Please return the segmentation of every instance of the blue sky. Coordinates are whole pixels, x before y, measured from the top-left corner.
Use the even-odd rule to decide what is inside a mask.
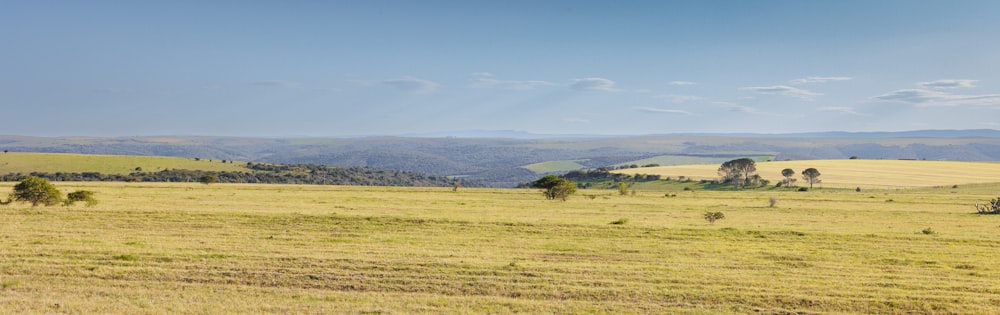
[[[702,132],[896,131],[922,129],[1000,129],[1000,1],[271,1],[3,1],[0,6],[0,102],[3,110],[0,134],[62,136],[218,135],[223,136],[327,136],[390,135],[470,130],[513,130],[550,134],[656,134]]]

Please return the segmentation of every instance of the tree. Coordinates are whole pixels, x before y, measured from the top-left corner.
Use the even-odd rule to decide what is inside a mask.
[[[790,168],[786,168],[781,171],[782,176],[785,177],[784,183],[786,187],[791,185],[791,184],[794,179],[792,178],[795,174],[794,170]]]
[[[618,189],[619,194],[623,196],[627,195],[628,191],[627,185],[623,182],[619,182]]]
[[[821,175],[819,171],[817,169],[813,168],[808,168],[802,172],[803,178],[808,181],[810,185],[810,189],[812,188],[814,183],[819,181],[818,177]]]
[[[568,197],[576,192],[576,183],[555,175],[547,175],[532,183],[532,187],[543,189],[543,194],[546,198],[552,200],[559,199],[566,201]]]
[[[756,173],[755,163],[752,159],[746,158],[740,158],[723,163],[718,170],[719,175],[722,176],[722,183],[732,185],[738,188],[751,184],[755,184],[759,182],[760,178]]]
[[[51,206],[59,203],[62,198],[61,192],[57,189],[47,180],[36,177],[28,177],[23,180],[14,187],[14,191],[10,196],[11,201],[15,201],[30,202],[33,207],[40,205]]]

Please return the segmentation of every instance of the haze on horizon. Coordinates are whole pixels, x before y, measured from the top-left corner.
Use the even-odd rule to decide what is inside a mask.
[[[1000,129],[1000,42],[995,39],[1000,28],[1000,1],[898,1],[408,1],[302,2],[218,1],[121,2],[117,1],[6,1],[0,5],[0,36],[0,104],[4,108],[0,134],[58,136],[214,135],[225,136],[342,136],[434,133],[463,130],[516,130],[544,134],[787,133],[825,131],[896,131],[926,129]]]

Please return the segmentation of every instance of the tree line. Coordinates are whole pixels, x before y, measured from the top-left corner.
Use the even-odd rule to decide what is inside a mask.
[[[367,167],[337,167],[309,164],[287,165],[256,163],[249,163],[247,171],[211,171],[176,169],[167,169],[155,172],[135,172],[128,174],[105,174],[97,172],[84,172],[80,173],[62,172],[49,173],[45,172],[33,172],[28,174],[10,173],[0,176],[0,181],[21,181],[29,177],[36,177],[54,181],[109,181],[132,182],[198,182],[206,176],[214,177],[218,183],[302,184],[337,185],[378,186],[415,186],[448,187],[453,186],[453,180],[447,177],[400,171],[384,170]],[[465,182],[463,186],[476,188],[477,183]]]

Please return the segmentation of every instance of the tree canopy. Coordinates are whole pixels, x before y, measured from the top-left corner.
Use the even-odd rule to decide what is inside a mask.
[[[820,172],[817,169],[813,168],[808,168],[802,172],[803,178],[808,181],[810,185],[810,189],[812,188],[814,183],[819,181]]]
[[[740,158],[723,163],[718,170],[722,183],[739,187],[743,187],[749,185],[755,185],[761,182],[760,176],[756,174],[756,169],[755,162],[749,158]]]
[[[561,177],[554,175],[547,175],[532,183],[532,187],[543,189],[543,195],[545,195],[547,199],[553,200],[558,199],[565,201],[568,197],[576,192],[576,183]]]
[[[55,205],[61,202],[62,198],[61,192],[52,185],[48,180],[36,177],[28,177],[15,185],[13,193],[11,193],[10,198],[13,201],[19,201],[31,203],[33,207],[40,205],[50,206]]]

